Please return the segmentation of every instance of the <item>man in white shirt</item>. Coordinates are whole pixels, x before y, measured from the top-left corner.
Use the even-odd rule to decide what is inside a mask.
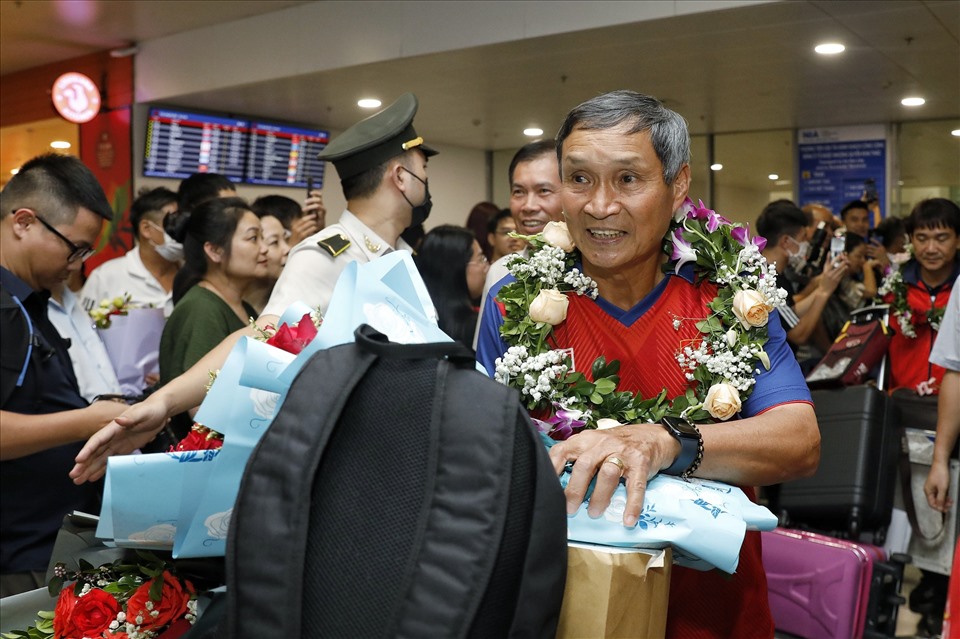
[[[413,119],[419,105],[414,94],[406,93],[384,110],[356,124],[331,142],[317,157],[335,164],[348,206],[338,222],[307,238],[290,252],[285,267],[257,324],[276,326],[280,316],[292,302],[299,301],[325,312],[340,272],[353,260],[364,263],[395,250],[410,250],[400,236],[405,229],[422,224],[430,210],[431,201],[427,181],[427,159],[436,154],[414,130]],[[241,336],[254,334],[250,327],[235,332],[183,374],[169,382],[141,403],[130,407],[119,420],[109,424],[89,440],[71,475],[75,482],[94,480],[105,474],[106,457],[112,454],[125,454],[151,440],[171,416],[200,405],[209,371],[221,367],[233,346]]]
[[[81,396],[91,403],[98,396],[122,393],[120,385],[103,343],[100,338],[87,311],[83,309],[76,294],[63,284],[59,289],[51,289],[51,296],[48,302],[48,317],[61,336],[69,340],[68,353],[76,375]]]
[[[130,217],[135,236],[135,246],[123,256],[104,262],[91,273],[80,294],[82,306],[88,312],[104,300],[129,294],[133,306],[163,308],[165,317],[173,311],[172,292],[173,279],[182,260],[182,246],[171,238],[163,229],[163,220],[169,214],[177,210],[177,195],[169,189],[160,187],[141,193],[131,207]]]

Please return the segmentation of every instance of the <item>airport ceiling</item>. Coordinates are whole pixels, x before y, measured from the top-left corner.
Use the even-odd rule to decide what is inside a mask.
[[[389,99],[411,89],[422,101],[417,128],[437,142],[491,150],[516,148],[525,141],[522,129],[536,125],[552,136],[567,109],[584,99],[614,88],[631,88],[657,96],[688,119],[692,134],[725,133],[869,123],[938,120],[960,120],[960,2],[953,0],[791,0],[542,37],[394,60],[173,97],[167,103],[241,114],[257,114],[342,130],[357,120],[356,98],[375,91]],[[94,1],[81,2],[0,0],[0,74],[194,29],[302,4],[282,1],[205,2],[176,0]],[[827,58],[813,53],[814,45],[827,40],[844,41],[845,53]],[[927,104],[917,108],[902,107],[900,99],[913,95],[924,96]],[[89,26],[78,30],[66,21],[88,20]]]

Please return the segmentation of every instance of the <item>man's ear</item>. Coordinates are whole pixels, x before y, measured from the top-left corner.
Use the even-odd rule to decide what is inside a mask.
[[[11,214],[11,219],[14,235],[19,239],[24,237],[30,226],[36,222],[35,218],[35,214],[28,209],[24,208],[19,208]]]
[[[686,199],[689,191],[690,181],[690,169],[689,164],[685,164],[676,175],[673,182],[674,196],[673,210],[676,210]]]
[[[211,261],[218,264],[222,262],[224,250],[220,247],[214,245],[210,242],[204,242],[204,252]]]

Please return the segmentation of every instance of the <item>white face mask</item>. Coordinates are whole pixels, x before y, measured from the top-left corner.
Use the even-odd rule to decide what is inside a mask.
[[[163,231],[164,241],[162,244],[157,244],[151,241],[157,253],[165,260],[171,262],[179,262],[183,260],[184,256],[183,245],[175,240],[164,230],[158,224],[150,223]]]
[[[794,253],[788,253],[788,266],[795,271],[799,271],[803,269],[806,264],[810,248],[809,242],[805,240],[803,241],[798,241],[793,238],[789,238],[798,246],[798,250]]]

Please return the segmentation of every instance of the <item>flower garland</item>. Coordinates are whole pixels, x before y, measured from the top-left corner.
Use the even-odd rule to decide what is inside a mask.
[[[672,261],[663,267],[678,272],[686,263],[693,263],[698,281],[706,279],[718,285],[717,295],[708,305],[711,314],[695,323],[703,339],[678,349],[675,359],[694,386],[678,397],[667,399],[665,390],[656,397],[643,399],[628,391],[617,391],[619,362],[600,357],[592,364],[592,381],[572,368],[568,352],[548,346],[554,326],[565,320],[569,294],[586,295],[594,299],[598,296],[596,283],[576,267],[580,257],[564,223],[550,222],[541,234],[521,237],[531,244],[530,258],[514,255],[507,266],[517,280],[503,286],[496,297],[505,306],[505,317],[499,333],[510,348],[495,363],[495,379],[519,390],[528,410],[552,413],[545,428],[553,438],[563,439],[577,429],[614,426],[622,423],[657,422],[666,414],[695,421],[726,420],[734,416],[752,390],[758,363],[769,369],[770,363],[765,349],[769,313],[785,302],[786,292],[776,287],[776,271],[760,253],[767,242],[762,237],[751,237],[747,229],[688,199],[675,214],[662,248]],[[677,317],[672,326],[677,330],[690,319]]]
[[[902,265],[900,267],[892,270],[885,278],[878,290],[878,296],[885,299],[892,294],[890,307],[902,334],[906,337],[913,339],[917,338],[916,327],[913,321],[915,309],[911,308],[907,300],[907,288],[902,275]],[[939,331],[946,308],[933,306],[925,312],[926,321],[934,331]]]

